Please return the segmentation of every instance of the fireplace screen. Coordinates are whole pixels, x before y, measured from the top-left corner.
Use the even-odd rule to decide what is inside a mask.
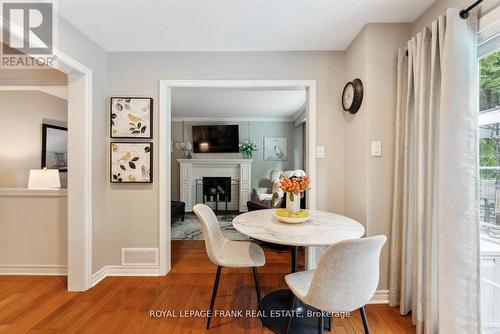
[[[202,203],[211,206],[217,213],[222,208],[227,212],[233,203],[238,201],[233,201],[233,197],[239,193],[239,181],[228,177],[204,177],[201,179],[196,179],[196,203]]]

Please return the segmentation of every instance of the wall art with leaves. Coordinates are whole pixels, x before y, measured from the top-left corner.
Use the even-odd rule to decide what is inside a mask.
[[[131,97],[110,97],[110,132],[111,138],[152,138],[152,129],[153,123],[152,119],[153,109],[153,98]]]
[[[145,142],[111,142],[110,151],[110,179],[111,183],[152,183],[152,168],[153,164],[152,157],[153,143]]]

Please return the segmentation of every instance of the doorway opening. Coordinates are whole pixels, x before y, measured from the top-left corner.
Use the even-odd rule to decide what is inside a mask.
[[[58,61],[52,63],[50,68],[34,70],[40,73],[44,71],[60,71],[67,79],[67,110],[67,126],[70,130],[67,135],[67,152],[70,153],[66,157],[59,155],[54,165],[62,166],[67,161],[67,211],[66,215],[67,223],[67,265],[62,268],[41,267],[31,266],[27,267],[22,265],[1,270],[1,274],[33,274],[33,270],[38,271],[34,274],[51,274],[67,275],[67,287],[69,291],[83,291],[91,288],[92,264],[92,124],[92,71],[55,47],[52,54]],[[23,30],[13,29],[10,34],[21,40],[23,39]],[[44,87],[53,94],[59,94],[57,87]],[[3,72],[13,70],[4,68]],[[17,85],[21,84],[23,80],[17,81]],[[15,85],[7,83],[6,87]],[[15,76],[16,72],[9,72]],[[7,78],[3,74],[1,78]]]
[[[274,177],[284,171],[302,169],[309,175],[314,189],[316,166],[316,103],[315,81],[289,80],[176,80],[172,81],[162,80],[160,84],[160,147],[160,208],[160,272],[164,275],[171,269],[172,242],[203,239],[199,224],[192,211],[193,205],[204,202],[217,212],[223,232],[231,239],[245,238],[232,228],[231,220],[237,215],[248,210],[247,203],[257,201],[269,207],[279,205],[282,199],[274,195],[270,186]],[[306,197],[308,209],[315,209],[315,193],[311,190]],[[256,145],[258,149],[249,155],[241,150],[241,146],[246,144]],[[315,263],[315,250],[308,250],[305,261],[311,266]]]

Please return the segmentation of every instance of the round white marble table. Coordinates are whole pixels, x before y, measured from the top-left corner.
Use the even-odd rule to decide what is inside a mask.
[[[309,220],[300,224],[292,224],[282,223],[273,216],[274,209],[252,211],[239,215],[233,220],[233,227],[241,233],[255,239],[270,243],[291,246],[291,272],[297,272],[297,262],[298,246],[327,246],[340,241],[361,238],[365,232],[364,227],[354,220],[341,215],[320,211],[311,211]],[[267,294],[261,301],[261,319],[264,325],[275,332],[280,333],[284,328],[287,317],[275,315],[284,314],[288,310],[292,294],[290,290],[278,290]],[[296,309],[297,315],[292,320],[290,332],[295,333],[317,333],[317,318],[305,316],[311,307],[307,305],[301,305]],[[330,329],[329,317],[325,323],[325,330]]]

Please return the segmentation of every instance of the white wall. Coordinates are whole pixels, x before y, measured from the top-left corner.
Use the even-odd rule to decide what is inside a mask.
[[[67,101],[51,95],[37,91],[0,91],[0,144],[0,188],[8,188],[27,187],[29,171],[31,169],[39,169],[41,165],[42,139],[42,123],[51,123],[57,125],[64,125],[67,121]],[[65,173],[61,173],[62,179],[65,179]]]
[[[340,108],[340,93],[343,86],[344,70],[344,55],[340,52],[266,52],[244,53],[150,53],[110,53],[108,61],[109,95],[150,96],[154,98],[154,118],[158,120],[158,87],[160,79],[286,79],[317,80],[317,142],[326,148],[326,158],[318,161],[318,175],[329,175],[318,183],[316,188],[318,209],[342,213],[344,204],[343,187],[344,173],[343,154],[343,120]],[[154,173],[154,184],[148,185],[106,185],[106,192],[108,232],[108,264],[120,263],[120,247],[158,247],[158,174]],[[154,165],[157,171],[158,163],[157,148],[154,153]],[[156,143],[158,136],[158,122],[154,126]],[[125,207],[122,203],[134,203]]]

